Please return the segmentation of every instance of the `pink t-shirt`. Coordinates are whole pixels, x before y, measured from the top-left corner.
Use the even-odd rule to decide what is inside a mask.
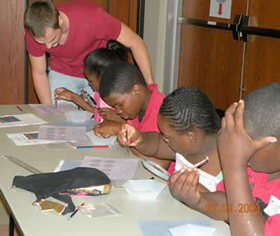
[[[28,53],[36,57],[43,56],[47,51],[50,55],[50,68],[57,72],[75,77],[84,78],[83,69],[83,60],[89,52],[101,47],[106,47],[108,39],[116,40],[120,34],[121,28],[121,22],[108,14],[100,7],[89,1],[74,1],[72,2],[64,3],[56,5],[56,8],[60,11],[66,14],[69,20],[69,33],[65,44],[57,46],[56,48],[47,49],[45,45],[37,43],[27,31],[26,36],[26,48]]]
[[[250,183],[252,194],[255,202],[259,204],[261,209],[268,209],[264,211],[266,215],[267,219],[265,229],[265,236],[276,236],[280,235],[280,204],[279,206],[280,198],[280,178],[269,182],[267,178],[267,173],[255,172],[249,167],[247,167],[248,178],[248,182]],[[271,202],[271,198],[278,199],[278,213],[268,215],[267,213],[269,208],[272,204]],[[221,191],[225,192],[224,181],[221,181],[217,186],[217,191]],[[275,204],[277,205],[277,200],[274,200]]]
[[[96,103],[99,108],[109,108],[113,110],[115,110],[114,108],[110,106],[100,97],[100,93],[99,92],[95,92],[94,95],[94,99]],[[93,108],[94,114],[94,118],[97,122],[101,122],[102,118],[98,112],[99,111],[95,108]]]

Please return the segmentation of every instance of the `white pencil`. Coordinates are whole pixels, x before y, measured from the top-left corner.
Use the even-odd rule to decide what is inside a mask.
[[[206,158],[203,160],[197,163],[192,167],[194,168],[198,168],[205,164],[209,161],[209,157],[207,155]]]

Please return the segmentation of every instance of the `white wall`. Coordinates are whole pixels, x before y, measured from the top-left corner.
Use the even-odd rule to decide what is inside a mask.
[[[144,40],[148,49],[152,65],[152,69],[155,82],[158,84],[160,91],[167,95],[172,91],[177,88],[178,82],[179,53],[180,51],[180,38],[181,26],[178,20],[182,13],[182,8],[183,0],[145,0],[145,7],[144,34]]]
[[[153,75],[155,82],[159,87],[159,91],[163,91],[164,78],[165,48],[165,40],[166,30],[167,14],[168,0],[145,0],[145,9],[144,32],[144,40],[149,52],[150,57],[152,66]]]

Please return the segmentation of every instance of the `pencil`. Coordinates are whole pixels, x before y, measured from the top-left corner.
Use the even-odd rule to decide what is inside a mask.
[[[198,168],[205,164],[209,161],[209,157],[207,155],[206,158],[200,162],[196,163],[193,167],[196,168]]]
[[[69,216],[68,220],[70,220],[72,217],[73,219],[73,217],[80,209],[85,203],[83,203]]]
[[[209,157],[207,155],[206,158],[203,160],[193,165],[193,168],[198,168],[205,164],[209,161]],[[169,185],[169,181],[167,181],[166,184]]]
[[[57,105],[58,103],[57,98],[55,98],[55,109],[57,109]]]
[[[76,149],[80,149],[95,148],[108,148],[111,146],[107,145],[97,145],[95,146],[75,146],[72,148]]]
[[[16,106],[22,113],[23,111],[19,106]]]

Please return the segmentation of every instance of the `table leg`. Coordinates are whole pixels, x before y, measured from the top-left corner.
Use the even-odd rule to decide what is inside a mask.
[[[10,214],[9,229],[9,236],[14,236],[14,220],[11,214]]]

